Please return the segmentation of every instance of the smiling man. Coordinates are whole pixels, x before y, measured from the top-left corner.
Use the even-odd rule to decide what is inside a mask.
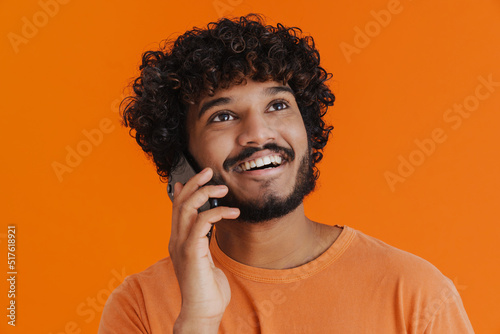
[[[158,174],[163,178],[170,178],[184,155],[202,170],[184,184],[175,183],[168,256],[144,271],[127,277],[108,299],[100,323],[99,333],[368,333],[474,333],[459,295],[452,282],[430,263],[416,256],[390,246],[347,225],[334,225],[335,221],[320,223],[309,220],[304,213],[303,199],[314,189],[319,175],[316,165],[320,160],[332,127],[325,124],[323,117],[335,98],[326,84],[330,76],[320,65],[318,52],[311,37],[301,37],[299,28],[265,26],[259,16],[251,15],[234,20],[222,19],[202,29],[194,28],[160,50],[144,53],[140,77],[134,81],[134,95],[128,98],[123,115],[125,124],[134,130],[137,142],[156,164]],[[217,198],[219,206],[205,211],[198,210],[211,198]],[[215,223],[214,238],[205,237]]]

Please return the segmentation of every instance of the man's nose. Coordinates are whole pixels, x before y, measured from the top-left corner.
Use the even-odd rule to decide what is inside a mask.
[[[269,142],[272,142],[276,140],[276,132],[270,119],[265,115],[267,114],[261,112],[257,112],[249,111],[246,115],[241,124],[241,129],[240,133],[238,137],[238,143],[242,146],[261,146]]]

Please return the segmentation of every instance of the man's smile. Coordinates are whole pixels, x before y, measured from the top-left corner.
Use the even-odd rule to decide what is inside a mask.
[[[245,161],[238,166],[242,171],[258,170],[263,169],[269,168],[273,168],[282,164],[283,160],[281,156],[279,155],[270,154],[265,156],[261,158],[260,157]]]
[[[280,152],[287,149],[279,149],[277,146],[273,145],[272,149],[266,149],[252,153],[249,157],[236,162],[235,167],[232,169],[237,172],[260,170],[268,168],[274,168],[279,166],[288,160],[288,155]]]
[[[274,143],[265,144],[262,149],[251,147],[244,149],[237,157],[229,158],[223,163],[223,167],[227,172],[232,171],[240,173],[245,172],[254,171],[272,168],[276,168],[287,162],[293,161],[295,158],[295,154],[292,149],[281,147]]]

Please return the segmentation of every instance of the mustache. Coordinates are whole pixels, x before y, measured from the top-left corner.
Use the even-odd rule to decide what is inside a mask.
[[[274,143],[268,143],[261,147],[262,148],[256,147],[248,147],[242,150],[237,156],[226,159],[223,164],[224,171],[229,171],[231,167],[235,166],[239,161],[246,159],[253,155],[254,153],[265,150],[269,150],[273,152],[281,154],[285,160],[289,161],[293,161],[295,158],[295,154],[293,150],[288,148],[281,147]]]

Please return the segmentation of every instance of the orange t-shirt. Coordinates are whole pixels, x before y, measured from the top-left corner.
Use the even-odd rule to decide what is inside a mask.
[[[386,333],[474,333],[459,295],[452,281],[426,260],[388,245],[379,240],[347,226],[343,226],[342,232],[330,248],[314,260],[296,268],[281,270],[262,269],[244,265],[233,260],[223,253],[213,238],[210,247],[215,265],[223,270],[227,277],[231,288],[231,299],[220,324],[219,333],[343,333]],[[130,276],[110,295],[103,312],[99,330],[99,334],[160,333],[172,333],[172,328],[181,308],[181,295],[170,258],[166,257],[142,272]]]

